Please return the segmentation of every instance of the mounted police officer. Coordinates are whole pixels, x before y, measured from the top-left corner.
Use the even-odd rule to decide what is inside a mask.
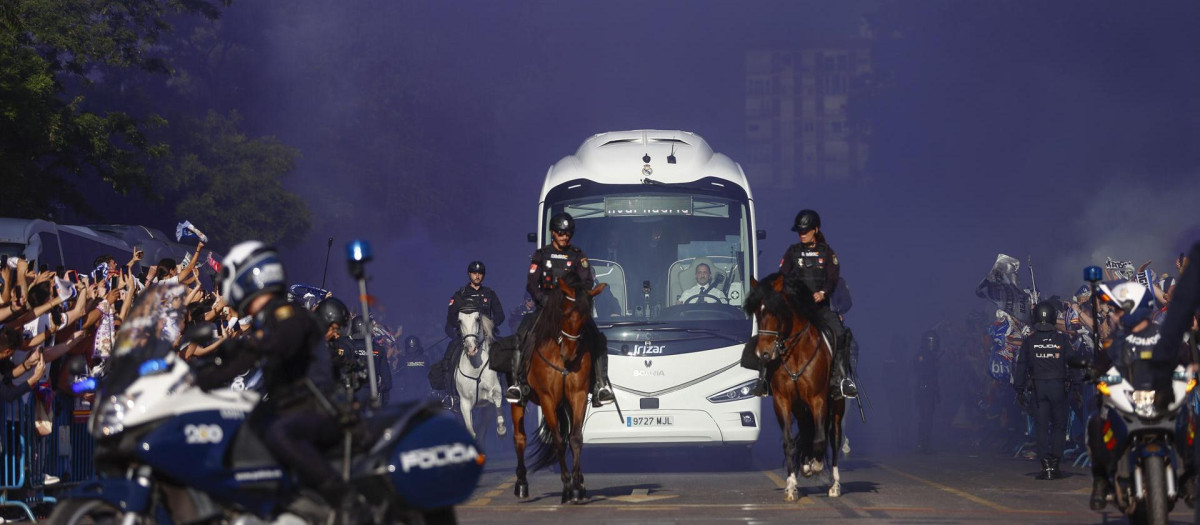
[[[276,251],[254,240],[235,245],[224,260],[219,280],[223,296],[238,313],[254,318],[248,337],[226,340],[220,350],[226,358],[214,367],[197,371],[196,384],[205,390],[219,387],[258,363],[264,373],[265,399],[255,407],[250,426],[270,447],[273,456],[297,475],[303,484],[318,491],[331,506],[343,510],[342,522],[353,521],[346,513],[358,506],[359,497],[324,457],[323,451],[341,442],[342,430],[338,416],[326,408],[328,401],[319,398],[333,390],[329,353],[325,346],[324,330],[312,313],[286,301],[284,268]]]
[[[553,293],[560,278],[567,273],[575,273],[587,289],[592,289],[595,284],[594,274],[583,251],[570,243],[574,233],[574,219],[567,213],[561,212],[551,217],[550,224],[552,242],[533,252],[527,280],[526,290],[534,300],[537,310],[523,318],[517,333],[518,343],[512,357],[513,382],[504,393],[510,404],[524,403],[528,394],[528,387],[526,383],[527,361],[535,343],[528,340],[527,335],[537,321],[541,309],[545,306],[548,293]],[[599,341],[591,346],[594,361],[593,374],[592,405],[597,407],[615,401],[607,373],[607,350],[602,336],[592,319],[584,331],[598,336]]]
[[[473,261],[467,266],[468,283],[456,291],[452,296],[448,305],[444,330],[450,341],[447,345],[440,367],[452,375],[458,364],[458,359],[462,338],[458,316],[462,312],[478,312],[492,320],[494,329],[497,334],[505,318],[505,313],[495,292],[482,284],[486,274],[486,267],[482,261]],[[447,383],[453,385],[452,380]]]
[[[789,247],[780,263],[780,272],[788,278],[803,282],[813,294],[813,299],[817,306],[817,323],[823,326],[832,338],[834,361],[831,371],[831,397],[852,398],[857,396],[857,388],[851,378],[850,361],[845,329],[838,314],[830,307],[840,276],[840,265],[836,254],[826,241],[820,230],[821,222],[819,214],[815,210],[803,209],[796,215],[792,230],[799,234],[800,242]],[[766,376],[767,370],[763,367],[753,391],[757,395],[764,396],[770,394]]]
[[[1056,329],[1057,311],[1051,302],[1045,301],[1036,305],[1033,312],[1034,332],[1024,340],[1014,363],[1012,372],[1013,384],[1019,398],[1025,397],[1028,384],[1031,379],[1033,409],[1035,422],[1034,429],[1042,471],[1036,477],[1040,480],[1061,479],[1059,464],[1065,444],[1068,407],[1067,397],[1069,372],[1067,365],[1067,358],[1074,353],[1070,338],[1067,334]]]

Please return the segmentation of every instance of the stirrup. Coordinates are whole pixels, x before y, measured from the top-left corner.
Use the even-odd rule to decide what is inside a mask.
[[[519,404],[523,402],[525,396],[524,389],[518,385],[510,385],[505,391],[505,399],[511,404]]]
[[[856,398],[858,394],[857,386],[854,384],[853,380],[847,377],[842,380],[839,389],[843,398],[850,399]]]
[[[593,406],[601,406],[613,403],[615,400],[615,396],[610,387],[606,385],[599,388],[593,398]]]

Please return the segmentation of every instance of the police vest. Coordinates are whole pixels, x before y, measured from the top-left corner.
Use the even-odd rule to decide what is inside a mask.
[[[570,246],[566,251],[560,252],[549,245],[540,249],[542,261],[540,270],[539,287],[544,290],[550,290],[555,288],[562,276],[571,271],[575,271],[581,263],[581,256],[582,252],[578,247]]]
[[[813,292],[824,289],[826,284],[826,265],[832,263],[832,257],[828,245],[822,243],[810,248],[802,245],[797,245],[790,251],[790,255],[794,258],[795,268],[792,273],[792,278],[801,280]]]

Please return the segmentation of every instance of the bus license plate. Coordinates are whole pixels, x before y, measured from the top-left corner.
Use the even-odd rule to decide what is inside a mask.
[[[627,427],[661,426],[673,426],[674,422],[674,416],[670,415],[666,416],[626,416]]]

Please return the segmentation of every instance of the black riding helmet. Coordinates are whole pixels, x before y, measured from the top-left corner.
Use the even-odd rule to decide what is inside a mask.
[[[1036,304],[1033,314],[1034,327],[1041,330],[1049,330],[1053,328],[1057,320],[1057,311],[1051,302],[1045,301]]]
[[[796,215],[792,231],[802,233],[821,226],[821,222],[819,214],[815,211],[810,209],[803,209]]]
[[[573,234],[575,229],[574,218],[569,214],[561,211],[553,216],[550,221],[550,231],[555,232]]]
[[[327,329],[332,323],[337,323],[342,330],[346,329],[350,314],[348,308],[341,300],[334,297],[329,297],[319,302],[316,307],[315,312],[323,328]]]
[[[356,316],[350,323],[350,337],[354,339],[365,339],[365,323],[362,316]]]
[[[467,269],[467,273],[475,273],[486,274],[486,268],[483,262],[479,260],[470,262]]]

